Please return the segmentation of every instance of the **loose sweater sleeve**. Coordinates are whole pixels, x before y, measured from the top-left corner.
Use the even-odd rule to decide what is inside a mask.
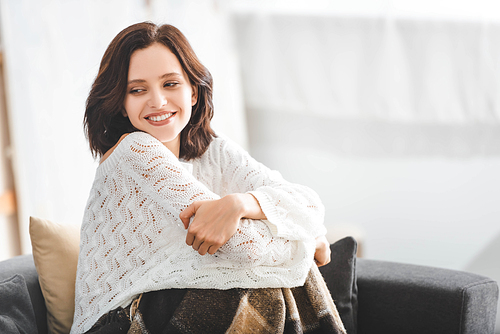
[[[183,167],[177,158],[162,144],[148,134],[138,132],[131,135],[127,143],[130,147],[124,156],[124,168],[130,170],[130,176],[136,179],[137,183],[153,198],[157,198],[159,203],[177,222],[180,227],[179,213],[194,201],[219,199],[220,197],[199,181]],[[297,244],[282,236],[274,236],[265,222],[259,220],[243,219],[240,224],[234,236],[223,245],[215,255],[218,260],[219,264],[234,267],[271,266],[287,266],[290,262],[290,258],[297,258],[297,252],[301,251]],[[195,251],[189,248],[189,252]]]
[[[316,193],[308,187],[292,183],[284,180],[280,173],[269,168],[258,162],[239,146],[227,138],[222,137],[218,142],[218,157],[212,159],[218,159],[220,164],[223,187],[225,193],[250,193],[257,199],[267,219],[266,221],[273,235],[291,240],[306,240],[327,234],[324,225],[324,206]]]

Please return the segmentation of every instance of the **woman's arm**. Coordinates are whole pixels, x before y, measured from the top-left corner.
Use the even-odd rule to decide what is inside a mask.
[[[217,201],[202,201],[193,203],[179,215],[186,229],[189,227],[188,234],[186,240],[187,244],[197,250],[201,255],[205,255],[206,253],[213,254],[224,244],[224,231],[229,231],[227,223],[232,221],[223,219],[231,212],[236,212],[235,216],[238,221],[242,218],[259,219],[266,219],[256,199],[250,194],[229,194]],[[314,258],[317,265],[322,266],[329,263],[331,254],[330,246],[325,236],[320,236],[315,239],[316,245]],[[195,216],[190,226],[190,219],[198,212],[199,219]],[[236,228],[229,234],[234,235]],[[259,233],[262,234],[270,233],[267,231]],[[272,239],[272,235],[268,235],[268,239]],[[235,244],[236,240],[230,240]]]
[[[227,139],[218,139],[218,145],[219,149],[212,154],[219,156],[210,158],[219,162],[222,181],[222,193],[243,193],[252,194],[257,200],[266,218],[273,235],[282,237],[292,240],[298,240],[313,239],[326,234],[326,230],[324,226],[324,207],[316,193],[308,187],[285,181],[279,172],[271,170],[251,157],[248,153],[234,143]]]
[[[188,232],[187,243],[202,254],[206,252],[212,253],[215,251],[210,242],[206,242],[205,236],[218,230],[223,226],[223,219],[226,215],[221,213],[236,212],[235,222],[241,218],[263,219],[267,218],[255,196],[260,190],[274,192],[274,196],[279,199],[277,204],[267,201],[267,195],[263,200],[265,205],[271,208],[267,210],[272,212],[280,209],[287,214],[284,224],[277,216],[268,225],[275,230],[275,236],[277,227],[272,224],[280,225],[281,232],[285,231],[293,239],[307,238],[307,233],[300,232],[300,227],[314,221],[315,214],[321,217],[314,222],[321,226],[312,226],[310,236],[316,234],[316,248],[315,257],[316,263],[321,266],[330,262],[330,251],[328,242],[324,236],[325,230],[323,226],[322,211],[322,205],[316,194],[306,187],[289,183],[283,180],[279,174],[270,170],[250,157],[245,151],[225,139],[217,139],[200,164],[201,172],[210,177],[205,177],[206,184],[210,184],[222,194],[229,193],[222,200],[213,202],[196,202],[191,205],[180,216],[186,228],[189,224],[189,219],[199,210],[199,215],[194,217]],[[287,224],[292,225],[292,229],[285,229]],[[213,238],[221,237],[217,232]],[[279,206],[273,209],[272,205]],[[219,174],[219,178],[213,176]],[[283,210],[285,205],[289,206]]]
[[[188,230],[188,234],[194,237],[193,248],[201,254],[209,253],[214,254],[223,245],[232,251],[221,257],[229,260],[234,259],[237,267],[243,259],[247,259],[247,263],[272,266],[283,262],[297,246],[289,242],[286,238],[274,237],[266,224],[259,220],[253,220],[241,221],[241,218],[254,209],[256,204],[244,205],[242,210],[235,206],[233,200],[240,198],[242,203],[247,203],[249,193],[242,196],[227,196],[220,198],[197,180],[186,170],[182,166],[174,155],[159,142],[149,135],[142,133],[135,133],[128,136],[125,143],[129,146],[129,153],[126,158],[126,166],[131,169],[131,174],[145,191],[149,192],[152,198],[158,198],[160,204],[174,216],[179,217],[181,213],[193,203],[193,209],[196,214]],[[273,253],[273,258],[261,256],[258,260],[256,256],[273,249],[281,249],[280,253]],[[184,226],[188,222],[184,217]]]

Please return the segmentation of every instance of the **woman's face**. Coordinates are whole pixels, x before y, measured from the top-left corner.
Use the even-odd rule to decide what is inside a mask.
[[[192,106],[196,104],[197,98],[196,91],[192,89],[188,78],[176,56],[164,45],[156,43],[146,48],[135,51],[130,58],[127,91],[124,103],[126,114],[134,127],[150,134],[159,140],[178,157],[180,145],[180,134],[190,119]]]

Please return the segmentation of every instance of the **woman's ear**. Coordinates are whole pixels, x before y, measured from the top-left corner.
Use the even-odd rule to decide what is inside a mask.
[[[121,111],[121,112],[124,117],[128,117],[127,113],[125,108],[123,107]]]
[[[192,106],[193,106],[197,103],[198,93],[198,88],[197,86],[193,87],[192,85]]]

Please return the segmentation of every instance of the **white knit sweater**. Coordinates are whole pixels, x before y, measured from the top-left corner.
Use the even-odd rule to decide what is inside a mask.
[[[136,132],[127,136],[98,168],[87,205],[81,230],[80,252],[77,272],[74,322],[70,333],[82,333],[88,330],[102,315],[119,306],[125,307],[140,293],[155,290],[173,288],[210,288],[219,289],[242,288],[290,287],[302,285],[313,262],[316,237],[326,233],[323,223],[324,209],[317,195],[309,188],[287,182],[280,175],[257,162],[235,144],[221,137],[215,138],[202,156],[187,163],[180,162],[163,144],[150,135],[142,132]],[[219,198],[227,194],[248,192],[256,197],[268,220],[242,220],[236,234],[213,255],[200,255],[185,243],[186,232],[178,214],[194,201]]]

